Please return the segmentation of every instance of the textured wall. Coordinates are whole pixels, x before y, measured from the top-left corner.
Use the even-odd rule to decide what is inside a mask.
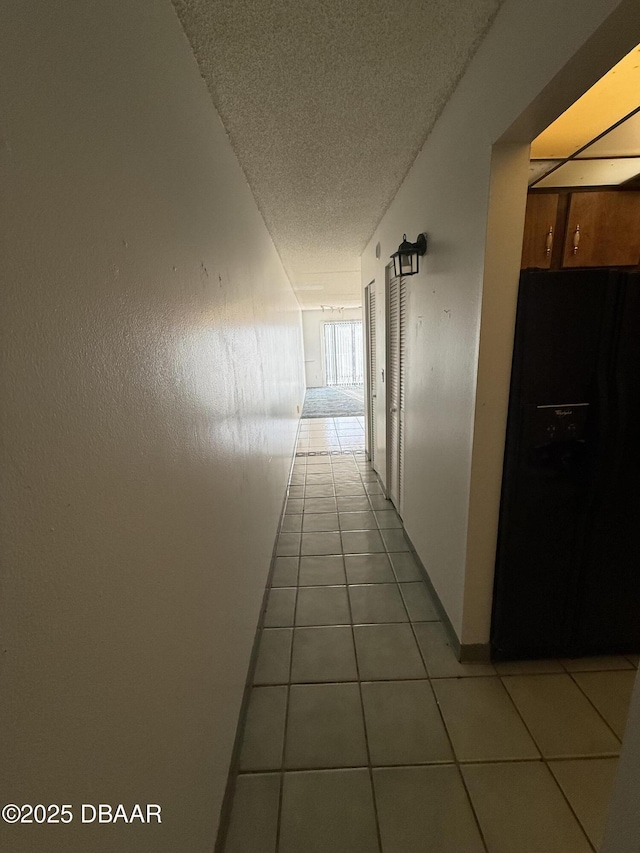
[[[526,195],[526,162],[516,143],[528,141],[636,43],[640,32],[629,23],[638,17],[637,2],[598,0],[586,5],[575,0],[542,0],[533,4],[517,0],[506,1],[362,256],[362,284],[375,280],[379,316],[378,340],[383,332],[384,266],[405,232],[412,241],[423,230],[429,233],[429,251],[418,275],[408,280],[408,311],[404,523],[432,579],[460,639],[468,644],[488,642],[495,543],[520,246],[524,203]],[[491,190],[500,193],[500,182],[491,185],[491,147],[526,112],[527,118],[511,141],[515,146],[513,184],[493,206],[492,232],[487,232]],[[581,51],[588,39],[618,6],[627,15],[592,47]],[[384,436],[384,388],[378,363],[378,436]],[[484,305],[491,318],[481,345],[481,319]],[[379,441],[377,466],[384,473],[384,445]],[[569,69],[568,62],[580,50],[583,62]],[[381,242],[381,260],[374,259],[376,242]],[[477,387],[479,352],[482,385]],[[509,177],[502,173],[503,190]]]
[[[141,851],[202,853],[211,851],[246,671],[281,506],[303,388],[300,311],[169,0],[51,3],[44,0],[6,0],[0,10],[0,217],[2,369],[2,528],[0,801],[20,803],[160,803],[163,825],[0,826],[0,847],[13,853]]]

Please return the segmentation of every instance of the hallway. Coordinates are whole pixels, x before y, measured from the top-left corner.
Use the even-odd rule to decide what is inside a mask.
[[[640,41],[640,4],[631,0],[535,3],[518,0],[412,0],[408,3],[213,3],[208,0],[151,0],[75,3],[11,0],[0,5],[0,238],[2,242],[0,468],[0,642],[0,810],[18,803],[20,821],[0,820],[0,849],[13,853],[208,852],[228,827],[227,853],[474,851],[514,853],[593,851],[600,833],[637,661],[621,657],[580,664],[557,661],[514,668],[459,664],[447,642],[486,649],[489,633],[510,372],[532,141]],[[386,271],[400,246],[428,234],[428,250],[398,301],[402,402],[401,525],[363,453],[363,414],[301,419],[306,389],[328,381],[321,323],[366,320],[367,442],[381,473],[399,457],[386,441],[395,348]],[[639,853],[640,681],[634,694],[602,853]],[[161,806],[162,822],[82,822],[82,805]],[[253,690],[233,814],[226,794],[244,697]],[[29,806],[70,805],[73,821],[31,822]],[[447,606],[446,629],[429,591]],[[564,249],[559,231],[550,261]],[[305,350],[305,327],[316,344]]]
[[[225,853],[423,853],[587,853],[599,847],[637,661],[624,658],[461,665],[455,658],[428,589],[411,554],[399,520],[360,448],[353,441],[357,421],[340,418],[302,421],[261,638],[240,759],[240,770]]]

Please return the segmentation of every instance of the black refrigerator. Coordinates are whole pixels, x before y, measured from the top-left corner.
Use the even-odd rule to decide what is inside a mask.
[[[492,617],[491,646],[494,660],[559,656],[640,653],[640,274],[600,268],[596,270],[523,271],[520,281],[505,454]]]

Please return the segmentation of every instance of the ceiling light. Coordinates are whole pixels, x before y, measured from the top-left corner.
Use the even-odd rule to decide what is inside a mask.
[[[595,84],[536,138],[531,144],[531,157],[535,159],[566,158],[571,156],[604,132],[623,117],[638,108],[638,88],[640,84],[640,46],[637,46]]]
[[[529,178],[528,182],[529,186],[539,180],[561,163],[564,162],[561,160],[531,160],[529,168]]]
[[[564,187],[620,185],[640,174],[640,158],[616,158],[614,159],[597,159],[591,160],[583,159],[569,160],[536,183],[535,187]]]
[[[394,272],[395,276],[406,276],[413,275],[419,272],[419,257],[425,254],[427,250],[427,237],[426,233],[420,233],[415,243],[407,242],[407,235],[403,234],[403,241],[399,246],[397,251],[390,256],[393,260],[394,264]]]
[[[606,158],[640,156],[640,109],[628,117],[582,150],[575,156],[579,158],[585,158],[602,157]]]

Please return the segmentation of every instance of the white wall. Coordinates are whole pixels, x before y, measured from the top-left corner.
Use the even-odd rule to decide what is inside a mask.
[[[169,0],[51,3],[44,0],[6,0],[0,8],[0,217],[2,369],[2,530],[0,794],[1,802],[162,804],[162,826],[89,825],[11,826],[0,822],[0,848],[15,853],[100,853],[104,850],[211,853],[249,657],[266,579],[304,390],[300,309],[210,99]]]
[[[378,338],[383,332],[384,265],[406,232],[411,240],[422,230],[429,233],[429,252],[419,275],[409,279],[409,302],[404,513],[405,527],[428,571],[460,640],[468,645],[488,642],[493,568],[513,320],[526,187],[526,159],[523,146],[640,40],[640,23],[637,3],[599,0],[586,4],[573,0],[542,0],[536,3],[507,0],[361,258],[363,286],[375,278],[380,316]],[[494,156],[495,175],[491,183],[492,148],[519,118],[521,124],[508,140],[511,146]],[[384,436],[384,410],[378,393],[378,436]],[[480,339],[482,310],[495,319]],[[491,231],[487,231],[491,192],[498,193],[491,211]],[[381,242],[381,260],[375,260],[375,244]],[[618,16],[596,30],[615,11]],[[482,428],[474,440],[474,425]],[[569,60],[578,50],[580,61]]]
[[[323,310],[304,310],[302,314],[306,384],[309,388],[325,386],[326,382],[323,351],[324,343],[324,323],[345,320],[362,320],[362,309],[353,309],[335,310],[331,309]]]
[[[630,705],[630,709],[607,821],[600,853],[637,853],[639,847],[640,831],[640,810],[638,803],[640,788],[640,679],[637,675]]]

